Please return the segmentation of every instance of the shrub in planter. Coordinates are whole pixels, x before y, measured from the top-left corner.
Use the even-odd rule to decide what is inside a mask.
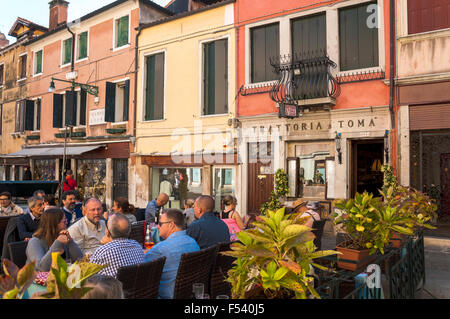
[[[313,243],[314,236],[310,228],[304,225],[308,218],[300,218],[298,214],[285,215],[285,209],[281,208],[275,212],[269,210],[266,216],[261,216],[252,224],[255,228],[242,231],[237,234],[240,241],[231,245],[232,251],[222,253],[226,255],[236,257],[233,268],[229,271],[227,280],[232,284],[232,296],[237,299],[264,298],[272,299],[277,298],[306,298],[310,296],[320,298],[313,286],[313,277],[309,276],[312,264],[321,269],[327,269],[313,262],[313,259],[338,253],[334,251],[317,251]]]

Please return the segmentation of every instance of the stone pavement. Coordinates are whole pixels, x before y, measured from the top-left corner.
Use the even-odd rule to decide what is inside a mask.
[[[426,276],[424,289],[417,292],[416,299],[450,299],[450,238],[425,236],[424,238],[425,252],[425,276]],[[336,245],[336,240],[331,223],[327,221],[322,238],[322,249],[325,250],[330,249],[334,250]]]

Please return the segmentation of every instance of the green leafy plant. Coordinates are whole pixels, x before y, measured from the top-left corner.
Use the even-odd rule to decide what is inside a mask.
[[[275,211],[282,207],[280,200],[280,198],[285,197],[289,195],[288,178],[286,172],[282,169],[278,169],[275,174],[274,181],[275,186],[269,197],[268,201],[261,206],[260,210],[262,214],[266,214],[266,212],[270,210]]]
[[[398,185],[398,180],[396,176],[393,171],[393,167],[389,165],[382,165],[381,170],[384,174],[382,190],[383,193],[386,193],[389,188],[393,188],[394,193],[395,192],[399,184]]]
[[[231,251],[222,253],[226,255],[236,257],[233,268],[229,271],[227,280],[232,284],[232,297],[238,299],[267,298],[271,299],[278,298],[306,298],[310,296],[320,298],[313,286],[313,278],[308,275],[313,265],[321,269],[327,269],[313,262],[315,258],[336,254],[336,251],[316,251],[313,241],[315,237],[310,228],[304,225],[308,218],[300,218],[298,214],[285,215],[285,209],[281,208],[276,211],[269,210],[266,216],[261,216],[252,224],[255,228],[242,231],[237,234],[240,241],[232,244]]]
[[[91,263],[86,260],[78,261],[69,266],[60,255],[60,254],[56,252],[52,254],[52,267],[47,282],[47,292],[41,296],[41,298],[56,299],[80,299],[92,288],[84,287],[86,280],[108,266],[109,265],[99,265]]]
[[[2,263],[4,271],[4,275],[0,276],[0,293],[3,299],[21,299],[26,291],[32,283],[36,275],[35,268],[35,262],[30,263],[19,269],[14,263],[7,259],[3,259]]]

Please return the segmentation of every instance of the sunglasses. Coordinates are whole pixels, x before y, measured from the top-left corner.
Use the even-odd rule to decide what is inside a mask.
[[[159,221],[158,224],[160,227],[164,224],[167,224],[172,222],[174,221],[163,222]]]

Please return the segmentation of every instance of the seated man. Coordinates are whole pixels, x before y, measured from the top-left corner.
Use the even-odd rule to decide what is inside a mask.
[[[194,238],[201,249],[208,248],[222,242],[230,242],[230,236],[228,226],[219,218],[214,213],[214,201],[212,197],[205,195],[201,195],[195,202],[194,206],[195,216],[198,220],[191,223],[188,227],[186,234]]]
[[[159,232],[159,236],[166,240],[164,240],[157,244],[145,254],[145,261],[153,260],[165,256],[166,258],[160,283],[159,292],[159,299],[172,299],[173,297],[176,278],[181,257],[182,254],[201,250],[193,238],[186,235],[186,231],[184,230],[185,219],[181,210],[175,209],[168,209],[162,213],[159,219],[158,228]]]
[[[11,200],[12,195],[8,192],[2,192],[0,195],[0,216],[14,216],[23,214],[23,211],[21,207],[13,203]]]
[[[144,262],[144,253],[141,245],[136,241],[128,238],[131,231],[131,226],[127,217],[119,212],[115,214],[111,215],[107,222],[106,235],[104,240],[105,244],[97,248],[90,258],[90,262],[101,265],[110,265],[106,268],[101,270],[99,274],[116,277],[118,268],[138,264]]]
[[[62,209],[66,216],[66,218],[68,222],[68,228],[72,225],[77,221],[83,217],[83,215],[81,211],[79,212],[75,211],[76,195],[75,191],[67,191],[63,193],[62,198],[62,202],[63,206]]]
[[[44,201],[43,197],[33,196],[28,199],[28,208],[27,213],[20,215],[17,221],[17,228],[19,235],[20,241],[27,241],[32,238],[34,232],[38,229],[41,215],[44,211]]]
[[[85,200],[83,207],[83,213],[84,217],[68,228],[70,235],[86,256],[86,254],[91,254],[101,245],[101,241],[105,236],[106,227],[105,222],[101,219],[103,212],[102,203],[97,199],[92,197]]]
[[[161,208],[167,204],[169,200],[169,196],[165,193],[161,193],[158,197],[158,198],[149,202],[145,210],[145,220],[147,224],[155,223],[157,222],[156,218]]]

